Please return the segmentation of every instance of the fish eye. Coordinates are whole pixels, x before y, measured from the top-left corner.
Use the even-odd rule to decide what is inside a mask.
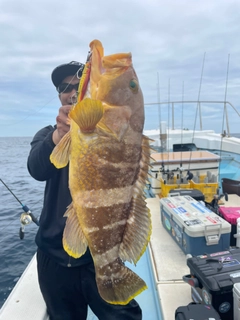
[[[138,87],[138,82],[134,79],[131,80],[129,85],[131,90],[135,93],[139,92],[138,91],[139,85]]]

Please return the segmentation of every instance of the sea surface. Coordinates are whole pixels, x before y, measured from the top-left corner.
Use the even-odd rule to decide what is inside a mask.
[[[0,180],[0,271],[0,308],[8,296],[32,257],[36,250],[35,237],[38,227],[33,222],[25,226],[24,235],[24,239],[20,240],[19,231],[21,225],[20,221],[20,217],[23,212],[21,204],[17,201],[8,189],[7,189]],[[30,148],[31,137],[8,137],[6,138],[0,137],[0,178],[14,194],[18,198],[21,203],[28,206],[34,215],[38,217],[40,216],[43,200],[44,182],[39,182],[33,179],[29,174],[27,168],[27,160]]]

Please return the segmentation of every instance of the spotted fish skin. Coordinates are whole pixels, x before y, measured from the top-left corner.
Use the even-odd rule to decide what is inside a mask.
[[[96,281],[100,295],[106,301],[113,304],[126,304],[138,294],[146,288],[145,282],[137,275],[123,264],[123,260],[136,263],[144,252],[151,236],[151,222],[150,213],[146,205],[143,188],[147,177],[150,155],[149,141],[142,133],[144,122],[144,113],[143,96],[139,85],[137,76],[132,66],[131,54],[118,54],[104,57],[102,45],[98,40],[94,40],[90,45],[92,52],[91,70],[89,87],[83,100],[78,102],[70,113],[71,123],[70,131],[55,148],[50,159],[59,168],[69,163],[69,186],[73,201],[66,213],[67,219],[63,237],[63,247],[71,257],[77,258],[84,254],[88,245],[93,258],[96,272]]]

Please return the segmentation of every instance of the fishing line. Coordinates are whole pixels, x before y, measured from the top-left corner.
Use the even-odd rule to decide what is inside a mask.
[[[12,225],[15,220],[14,219],[2,230],[4,231],[11,225]],[[1,244],[3,241],[6,241],[4,240],[8,237],[5,237],[1,240],[0,241]],[[10,234],[13,235],[15,235],[15,233]],[[8,235],[9,235],[9,234],[8,233]]]
[[[24,121],[35,114],[39,113],[42,110],[54,100],[56,99],[56,96],[55,96],[52,98],[41,107],[34,111],[28,114],[27,116],[23,118],[18,121],[7,124],[1,124],[2,128],[4,126],[6,127],[14,125],[22,122],[23,121]],[[81,68],[81,66],[78,71],[74,74],[69,83],[70,84],[71,84],[75,76],[79,79],[80,79],[78,73],[79,75],[79,72]],[[68,89],[66,87],[65,90],[63,92]]]
[[[5,126],[6,127],[14,125],[20,123],[25,120],[37,113],[41,111],[43,109],[51,102],[57,98],[55,97],[54,97],[41,107],[40,108],[36,110],[31,113],[30,113],[25,117],[21,119],[18,121],[7,124],[1,124],[1,126]]]

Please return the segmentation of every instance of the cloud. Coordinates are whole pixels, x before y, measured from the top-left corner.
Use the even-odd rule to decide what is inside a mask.
[[[57,113],[60,106],[56,91],[51,82],[51,72],[57,65],[74,60],[85,62],[88,53],[90,40],[99,39],[103,44],[106,55],[121,52],[132,52],[134,66],[138,75],[143,92],[145,102],[158,102],[159,96],[161,101],[178,100],[199,100],[225,100],[230,100],[237,109],[239,109],[239,74],[240,68],[238,39],[240,27],[239,15],[240,5],[239,1],[229,0],[195,1],[187,0],[177,1],[145,0],[119,1],[94,0],[84,1],[73,0],[70,2],[55,0],[50,1],[2,0],[0,16],[1,40],[0,52],[1,58],[0,70],[1,74],[0,85],[1,106],[0,123],[0,136],[27,135],[33,136],[37,130],[48,124],[54,124]],[[203,118],[211,129],[216,122],[215,129],[219,131],[221,116],[213,112],[212,107],[205,106],[203,110],[208,115]],[[159,124],[156,107],[146,106],[146,127],[157,127]],[[239,130],[235,114],[234,130]],[[192,117],[189,112],[185,117],[191,121]],[[209,117],[211,111],[212,118]]]

